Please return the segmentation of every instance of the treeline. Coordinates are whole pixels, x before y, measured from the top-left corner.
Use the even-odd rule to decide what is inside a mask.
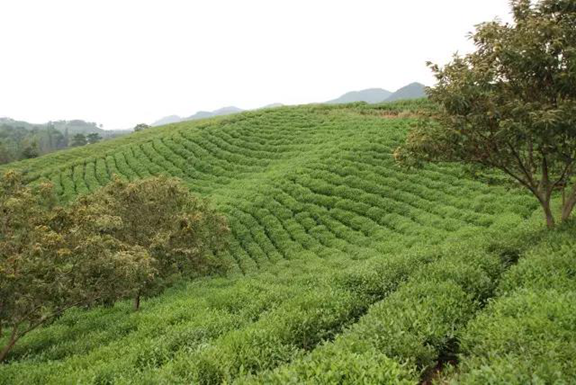
[[[77,120],[73,121],[58,121],[39,125],[3,118],[0,122],[0,165],[20,160],[33,158],[62,149],[96,143],[104,139],[115,137],[122,134],[118,131],[106,132],[95,124]]]
[[[30,130],[20,127],[14,127],[3,123],[0,127],[0,164],[3,164],[18,160],[34,158],[44,154],[68,147],[68,141],[63,134],[52,127],[42,128],[34,128]]]
[[[163,177],[146,179],[131,183],[117,179],[94,194],[81,197],[67,206],[60,205],[51,184],[42,184],[34,188],[24,185],[18,172],[9,171],[0,180],[0,335],[0,362],[4,360],[20,338],[32,330],[60,315],[69,308],[112,304],[120,299],[133,298],[135,311],[139,309],[141,297],[156,294],[182,277],[193,277],[225,270],[225,265],[213,255],[225,246],[229,231],[225,218],[212,210],[206,201],[193,197],[185,186],[176,179]]]

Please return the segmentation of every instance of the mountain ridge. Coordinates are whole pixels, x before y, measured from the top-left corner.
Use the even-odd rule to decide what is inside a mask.
[[[356,102],[366,102],[370,104],[373,104],[381,102],[387,99],[390,95],[394,94],[392,92],[381,88],[371,88],[358,91],[351,91],[346,93],[335,99],[325,102],[327,104],[340,104]]]
[[[401,100],[405,100],[426,97],[425,88],[423,84],[417,82],[413,82],[397,90],[387,98],[384,102],[391,102]]]
[[[371,104],[390,102],[400,100],[412,99],[426,97],[424,84],[413,82],[393,92],[380,88],[372,88],[356,91],[348,92],[335,99],[325,102],[327,104],[340,104],[358,102],[365,102]]]

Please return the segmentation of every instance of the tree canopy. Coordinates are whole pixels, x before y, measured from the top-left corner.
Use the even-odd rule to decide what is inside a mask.
[[[431,100],[440,107],[411,132],[405,145],[397,149],[395,155],[398,161],[412,165],[430,161],[461,162],[500,170],[533,193],[543,207],[548,227],[554,227],[556,221],[551,203],[555,191],[562,191],[561,221],[568,220],[576,204],[575,164],[576,160],[576,3],[571,0],[543,0],[535,4],[528,0],[515,0],[511,2],[514,22],[510,24],[494,21],[480,24],[471,36],[476,48],[475,52],[464,56],[455,55],[453,61],[444,67],[428,62],[437,79],[437,85],[427,90]]]
[[[135,133],[136,132],[148,129],[152,126],[150,126],[144,123],[139,123],[141,124],[137,124],[134,128]]]
[[[228,229],[225,219],[210,208],[207,202],[196,198],[176,179],[156,178],[130,183],[117,180],[93,195],[81,197],[67,206],[60,206],[51,184],[43,184],[34,188],[24,185],[20,174],[9,171],[0,180],[0,341],[5,341],[5,345],[0,347],[0,362],[4,359],[19,339],[30,331],[60,315],[71,307],[113,303],[121,298],[135,298],[137,306],[142,295],[154,294],[180,277],[192,277],[213,272],[224,267],[212,254],[224,246]],[[8,338],[4,340],[2,330],[10,329]]]
[[[86,137],[88,144],[93,144],[98,142],[102,140],[102,136],[100,134],[96,133],[91,133],[87,135],[86,136]]]
[[[79,133],[74,135],[70,144],[71,147],[77,147],[86,145],[88,142],[86,137],[87,136],[81,133]]]
[[[0,182],[0,307],[0,334],[5,327],[11,329],[7,343],[0,351],[1,362],[17,341],[28,332],[57,316],[67,309],[76,306],[89,306],[96,303],[107,302],[132,295],[142,281],[150,280],[154,273],[150,257],[144,248],[123,244],[112,235],[119,224],[115,218],[96,214],[94,209],[89,210],[80,202],[67,207],[59,207],[51,185],[41,185],[36,190],[22,184],[22,179],[17,173],[7,172]]]
[[[149,253],[156,271],[155,279],[141,284],[135,297],[135,309],[139,307],[140,296],[154,294],[180,277],[192,277],[222,270],[225,266],[212,254],[225,247],[229,230],[225,218],[212,209],[206,201],[193,196],[185,185],[176,178],[157,177],[130,182],[124,181],[118,178],[95,194],[80,198],[80,202],[89,207],[98,215],[117,219],[120,224],[114,231],[114,237],[123,244],[144,249]]]

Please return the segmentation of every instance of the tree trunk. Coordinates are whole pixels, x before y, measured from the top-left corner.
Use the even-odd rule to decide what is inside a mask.
[[[551,229],[555,227],[555,221],[551,208],[550,202],[550,198],[546,198],[548,199],[541,199],[540,201],[544,211],[546,222],[548,228]]]
[[[570,217],[573,210],[576,205],[576,185],[573,192],[572,193],[564,203],[562,209],[562,214],[561,219],[563,222],[567,221]]]
[[[134,311],[138,311],[140,308],[140,292],[139,292],[134,299]]]
[[[0,363],[3,362],[8,354],[12,349],[16,343],[18,339],[17,333],[18,329],[18,326],[14,326],[10,338],[8,342],[2,349],[0,352]]]

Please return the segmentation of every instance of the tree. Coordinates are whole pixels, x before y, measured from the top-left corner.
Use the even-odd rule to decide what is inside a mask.
[[[136,132],[144,130],[150,128],[150,126],[146,124],[142,123],[139,124],[137,124],[134,128],[135,133]]]
[[[68,127],[66,127],[63,134],[64,138],[65,145],[68,146],[70,145],[69,131]]]
[[[94,207],[103,217],[115,217],[121,225],[115,229],[114,236],[117,240],[128,247],[138,247],[148,251],[157,272],[153,280],[142,283],[134,297],[134,309],[139,309],[141,296],[155,294],[181,277],[193,277],[221,271],[226,267],[221,260],[214,257],[214,253],[225,247],[229,230],[225,218],[214,211],[207,202],[192,195],[187,187],[176,178],[156,177],[137,181],[130,183],[117,179],[96,193],[82,198],[87,207]]]
[[[102,137],[97,133],[91,133],[86,136],[88,144],[93,144],[98,142],[102,140]]]
[[[22,159],[30,159],[38,157],[40,153],[39,152],[38,145],[36,141],[29,141],[23,147],[21,155]]]
[[[70,146],[74,147],[83,146],[87,144],[88,143],[85,135],[80,133],[77,133],[79,134],[74,135],[71,142]]]
[[[13,157],[8,148],[4,143],[0,142],[0,164],[10,163],[13,159]]]
[[[120,242],[113,235],[122,224],[117,217],[99,214],[99,208],[92,205],[88,206],[86,200],[80,200],[67,207],[59,207],[51,185],[41,185],[37,191],[23,185],[21,176],[14,172],[7,172],[0,181],[0,341],[5,341],[5,345],[0,347],[0,362],[4,360],[20,338],[32,330],[62,314],[67,309],[77,306],[89,306],[100,303],[109,303],[121,298],[132,297],[145,282],[152,280],[155,273],[151,258],[145,249]],[[3,330],[10,329],[8,339],[3,339]]]
[[[395,151],[395,158],[402,163],[415,165],[430,161],[462,162],[476,166],[500,170],[533,194],[541,204],[549,228],[554,227],[556,222],[551,204],[554,191],[562,191],[561,221],[568,220],[576,204],[576,183],[575,178],[576,142],[576,3],[572,0],[543,0],[535,4],[528,0],[513,0],[511,4],[515,23],[505,24],[497,21],[480,24],[472,36],[476,51],[464,56],[455,55],[453,61],[444,67],[429,63],[438,81],[436,86],[427,90],[431,100],[440,107],[410,133],[405,144]]]

